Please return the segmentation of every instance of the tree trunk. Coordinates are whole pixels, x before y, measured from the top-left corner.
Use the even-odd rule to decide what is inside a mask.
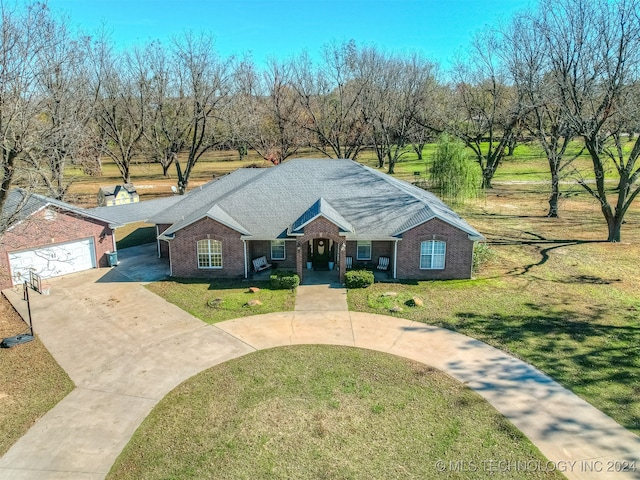
[[[491,189],[493,188],[492,183],[492,179],[494,171],[491,171],[491,170],[487,168],[482,173],[482,183],[481,188],[484,189]]]
[[[15,160],[18,154],[14,151],[11,150],[3,152],[4,158],[3,172],[2,181],[0,185],[0,211],[3,209],[7,199],[12,184],[15,171]]]
[[[559,176],[557,172],[552,170],[551,193],[549,199],[549,209],[547,217],[553,218],[557,218],[559,209],[558,204],[560,196],[559,185]]]
[[[608,231],[608,235],[607,242],[620,242],[621,238],[621,227],[623,222],[621,217],[620,219],[618,215],[616,215],[610,218],[607,218]]]
[[[389,161],[388,164],[388,169],[387,173],[389,174],[393,174],[395,173],[394,171],[395,161]]]

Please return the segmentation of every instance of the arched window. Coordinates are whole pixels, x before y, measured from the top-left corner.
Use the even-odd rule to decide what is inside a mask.
[[[430,240],[421,242],[420,259],[420,269],[445,269],[446,244],[445,241]]]
[[[220,241],[209,239],[197,241],[198,268],[204,269],[209,268],[222,268],[222,246]]]

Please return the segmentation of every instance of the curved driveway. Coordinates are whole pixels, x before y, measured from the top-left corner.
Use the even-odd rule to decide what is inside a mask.
[[[319,294],[327,298],[327,311],[309,310],[298,304],[296,311],[248,317],[211,325],[202,322],[156,296],[118,271],[118,267],[107,272],[94,270],[53,280],[50,296],[33,295],[32,309],[36,333],[74,382],[77,387],[32,427],[0,460],[0,479],[102,480],[135,430],[157,402],[182,381],[209,367],[260,349],[297,344],[334,344],[377,350],[409,358],[442,370],[474,389],[510,420],[569,478],[640,478],[639,472],[617,473],[624,461],[634,462],[640,472],[640,439],[533,367],[481,342],[447,330],[392,317],[344,311],[344,289],[321,287],[301,287],[298,298],[311,300]],[[23,311],[25,306],[18,296],[9,292],[8,297]]]

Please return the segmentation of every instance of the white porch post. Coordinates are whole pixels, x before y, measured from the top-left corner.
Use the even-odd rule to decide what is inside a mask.
[[[247,259],[247,245],[246,240],[242,239],[243,243],[244,259],[244,278],[246,279],[248,278]]]

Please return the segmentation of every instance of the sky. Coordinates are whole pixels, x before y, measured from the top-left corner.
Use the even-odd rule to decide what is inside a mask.
[[[355,40],[357,46],[372,45],[389,52],[419,52],[446,68],[458,53],[468,46],[473,35],[488,25],[497,25],[500,21],[507,20],[517,11],[533,4],[531,0],[67,0],[47,0],[52,12],[67,15],[71,26],[93,34],[104,24],[116,47],[127,48],[153,39],[168,43],[172,37],[189,30],[196,32],[209,31],[215,36],[217,52],[223,56],[251,54],[256,64],[263,65],[269,57],[283,60],[307,50],[312,57],[317,57],[323,46],[329,42]]]

